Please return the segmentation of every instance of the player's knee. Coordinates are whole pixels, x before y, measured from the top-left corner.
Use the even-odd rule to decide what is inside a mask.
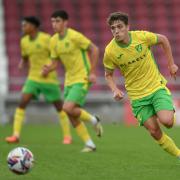
[[[24,109],[27,107],[27,103],[21,102],[19,104],[19,108]]]
[[[174,120],[172,119],[168,121],[165,125],[167,128],[172,128],[174,123]]]
[[[168,128],[172,128],[174,124],[174,116],[169,116],[171,117],[166,116],[168,117],[164,117],[163,121],[164,123],[163,122],[164,126],[166,126]]]
[[[73,107],[67,104],[64,104],[63,106],[63,110],[69,115],[73,115]]]

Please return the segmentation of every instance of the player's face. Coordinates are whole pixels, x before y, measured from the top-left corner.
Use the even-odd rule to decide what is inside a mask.
[[[67,22],[68,21],[64,21],[62,18],[58,17],[56,18],[51,18],[51,21],[53,29],[55,32],[59,33],[63,31],[64,31],[65,26],[66,28]]]
[[[120,20],[117,20],[115,21],[110,25],[111,31],[114,37],[117,41],[123,41],[128,36],[129,26],[124,24],[124,22]]]
[[[22,24],[22,30],[24,34],[28,34],[32,32],[34,28],[34,26],[32,24],[25,21],[23,21]]]

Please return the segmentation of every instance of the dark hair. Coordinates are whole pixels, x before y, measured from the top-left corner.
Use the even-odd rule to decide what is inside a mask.
[[[64,20],[68,20],[69,18],[69,16],[67,12],[63,10],[58,10],[54,12],[51,16],[51,18],[55,18],[59,17],[63,19]]]
[[[25,21],[32,24],[36,27],[38,28],[40,26],[40,22],[38,18],[34,16],[26,16],[28,17],[24,17],[23,20],[24,21]]]
[[[128,25],[128,14],[127,14],[123,12],[119,12],[121,11],[117,12],[111,13],[107,19],[107,22],[110,26],[114,21],[119,20],[123,21],[125,25]]]

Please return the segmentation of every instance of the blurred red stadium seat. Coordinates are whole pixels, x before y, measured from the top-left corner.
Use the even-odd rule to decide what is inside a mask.
[[[117,0],[105,1],[107,0],[90,1],[78,0],[74,1],[68,0],[64,1],[52,0],[38,0],[40,1],[32,0],[5,0],[3,2],[5,14],[5,21],[6,43],[9,62],[9,78],[22,78],[23,75],[17,71],[17,64],[20,58],[19,42],[21,34],[20,29],[20,21],[23,16],[30,15],[37,15],[42,21],[42,26],[45,31],[52,33],[50,18],[53,11],[59,9],[64,9],[68,11],[70,16],[70,26],[82,32],[96,43],[100,48],[101,53],[98,65],[98,74],[103,77],[104,71],[102,65],[103,52],[106,45],[112,38],[111,32],[106,23],[107,16],[112,12],[121,10],[130,14],[130,22],[132,30],[136,29],[153,31],[158,33],[165,34],[169,39],[172,44],[173,54],[177,64],[180,65],[178,60],[180,55],[180,38],[179,34],[180,30],[180,20],[179,22],[180,13],[179,8],[180,4],[180,0],[162,1],[164,0],[152,1],[145,1],[139,0],[133,1],[121,0]],[[169,76],[165,58],[161,50],[155,50],[155,56],[163,74]],[[21,84],[15,85],[10,79],[9,89],[13,91],[20,91]],[[100,85],[97,84],[91,89],[96,90],[107,90],[107,87],[102,84]],[[63,76],[63,71],[59,70],[60,75]],[[179,71],[177,75],[180,75]]]

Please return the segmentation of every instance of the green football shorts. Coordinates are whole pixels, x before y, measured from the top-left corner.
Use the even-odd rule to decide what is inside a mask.
[[[90,85],[91,84],[85,83],[77,83],[73,84],[69,86],[65,86],[64,91],[64,99],[66,102],[70,101],[68,102],[73,102],[81,106],[83,106],[85,103],[85,99],[89,89]]]
[[[140,125],[142,126],[146,120],[147,120],[154,115],[159,111],[164,110],[174,110],[174,108],[171,94],[169,90],[165,88],[164,89],[160,89],[150,95],[147,96],[140,99],[134,100],[133,100],[131,104],[133,113],[134,115],[137,119]]]
[[[25,94],[33,94],[33,95],[35,99],[38,99],[40,94],[43,94],[44,97],[47,102],[54,102],[58,100],[60,100],[61,94],[61,92],[58,84],[46,83],[41,83],[31,80],[26,80],[25,84],[24,84],[22,92]]]

